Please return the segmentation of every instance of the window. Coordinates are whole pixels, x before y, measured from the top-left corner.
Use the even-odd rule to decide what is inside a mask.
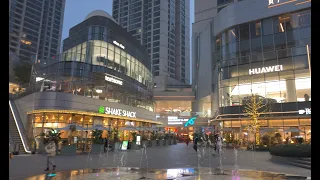
[[[272,22],[273,24],[272,18],[267,18],[269,19],[265,19],[262,21],[262,25],[263,35],[268,35],[273,34],[273,27]]]
[[[249,24],[243,24],[239,26],[240,34],[240,41],[249,39]]]

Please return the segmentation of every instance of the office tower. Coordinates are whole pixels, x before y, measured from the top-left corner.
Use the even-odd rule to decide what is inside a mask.
[[[35,57],[42,62],[46,62],[50,59],[54,59],[59,52],[61,39],[62,27],[64,14],[65,4],[65,0],[9,0],[9,50],[14,53],[20,57],[21,61],[29,61],[33,58],[30,57]]]
[[[151,58],[152,70],[154,81],[159,86],[165,86],[169,84],[189,84],[190,68],[190,54],[189,56],[190,49],[189,45],[190,39],[189,30],[189,17],[190,0],[170,0],[166,1],[162,0],[113,0],[113,18],[124,28],[125,28],[134,35],[147,50]]]

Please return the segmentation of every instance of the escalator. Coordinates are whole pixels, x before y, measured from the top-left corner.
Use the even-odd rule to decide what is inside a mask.
[[[12,143],[12,144],[14,151],[18,151],[20,153],[18,154],[30,153],[28,142],[25,130],[20,118],[19,114],[15,105],[13,101],[9,100],[9,139]]]

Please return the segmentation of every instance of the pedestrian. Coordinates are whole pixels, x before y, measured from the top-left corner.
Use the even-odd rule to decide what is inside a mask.
[[[49,165],[51,164],[53,168],[54,171],[56,167],[55,163],[54,163],[52,158],[56,155],[56,145],[54,140],[53,139],[49,139],[49,143],[45,148],[45,150],[47,154],[47,169],[46,167],[45,171],[49,171]]]
[[[189,148],[188,144],[189,146],[189,138],[187,136],[186,141],[187,148]]]
[[[196,152],[197,152],[197,149],[198,137],[195,137],[194,142],[194,143],[193,147]]]
[[[104,152],[108,151],[109,146],[108,141],[108,140],[109,139],[105,138],[104,151]]]

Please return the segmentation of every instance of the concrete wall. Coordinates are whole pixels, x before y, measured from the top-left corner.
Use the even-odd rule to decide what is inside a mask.
[[[15,101],[18,110],[22,121],[25,128],[27,123],[27,117],[26,113],[29,111],[41,109],[46,109],[69,110],[75,110],[91,112],[98,112],[98,108],[101,106],[116,108],[137,112],[136,116],[138,118],[150,120],[156,120],[156,114],[142,108],[133,107],[117,103],[109,102],[102,100],[85,97],[66,93],[56,92],[38,92],[21,98]]]

